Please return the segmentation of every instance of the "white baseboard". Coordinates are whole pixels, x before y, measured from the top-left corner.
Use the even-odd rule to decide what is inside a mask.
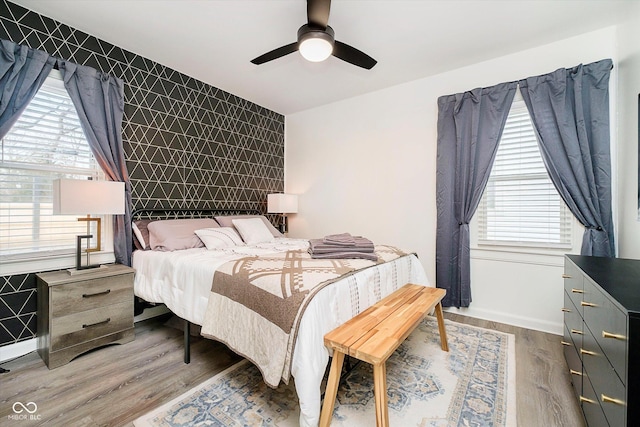
[[[22,341],[12,344],[0,347],[0,363],[20,357],[33,351],[37,350],[37,339],[33,337],[33,339]]]
[[[563,335],[563,324],[527,317],[515,315],[511,313],[499,312],[487,310],[470,308],[461,308],[447,307],[445,311],[475,318],[497,322],[519,327],[540,331],[557,335]]]

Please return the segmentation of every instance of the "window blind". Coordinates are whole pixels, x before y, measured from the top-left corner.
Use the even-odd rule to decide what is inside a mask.
[[[72,253],[75,247],[75,235],[86,233],[86,223],[77,221],[77,216],[52,215],[52,181],[58,178],[91,179],[102,179],[101,173],[87,142],[74,106],[59,78],[50,76],[9,132],[1,141],[0,150],[0,256],[4,259],[44,256],[54,253]]]
[[[571,247],[571,214],[551,182],[541,157],[534,129],[526,106],[519,93],[512,106],[498,148],[489,180],[478,209],[478,244],[505,244],[518,246]]]

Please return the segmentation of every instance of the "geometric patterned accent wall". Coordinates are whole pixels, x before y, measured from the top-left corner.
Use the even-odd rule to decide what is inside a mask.
[[[153,208],[235,209],[265,211],[267,194],[284,190],[284,116],[56,21],[4,0],[0,0],[0,38],[47,52],[53,56],[98,69],[124,80],[125,103],[123,133],[126,162],[131,180],[133,209]],[[35,337],[36,288],[34,271],[20,275],[0,277],[0,346]]]

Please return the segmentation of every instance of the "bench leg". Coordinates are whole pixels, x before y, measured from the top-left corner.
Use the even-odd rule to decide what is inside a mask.
[[[445,327],[443,313],[442,306],[439,301],[435,308],[436,315],[438,323],[440,337],[441,343],[441,347],[443,351],[449,351],[446,332]]]
[[[332,418],[338,386],[341,374],[345,354],[338,351],[334,350],[332,361],[323,403],[322,408],[319,425],[321,427],[329,427]]]
[[[381,363],[373,366],[374,384],[374,390],[376,414],[376,427],[388,427],[389,425],[387,392],[386,375],[386,362]]]

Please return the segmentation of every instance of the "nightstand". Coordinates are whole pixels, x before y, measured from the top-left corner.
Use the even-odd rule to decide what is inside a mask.
[[[64,365],[79,355],[104,345],[116,343],[123,344],[134,340],[134,302],[133,285],[134,269],[123,265],[115,264],[71,276],[66,270],[37,274],[38,293],[37,298],[38,353],[50,369]]]

